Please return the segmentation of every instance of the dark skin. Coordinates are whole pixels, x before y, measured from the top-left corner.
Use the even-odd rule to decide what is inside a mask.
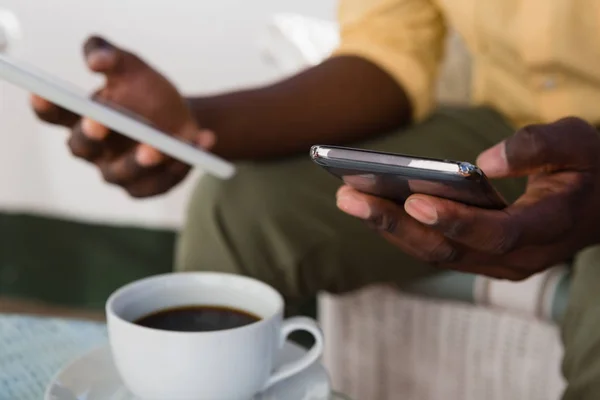
[[[316,142],[331,143],[343,143],[368,137],[409,122],[411,113],[409,102],[404,92],[388,75],[372,64],[359,58],[345,57],[335,58],[288,79],[266,87],[214,96],[185,99],[169,81],[134,54],[119,48],[98,37],[91,37],[84,46],[84,55],[90,70],[106,76],[106,85],[95,93],[96,98],[118,105],[149,121],[161,130],[188,141],[230,160],[271,158],[306,151]],[[68,145],[74,155],[96,164],[107,182],[121,186],[133,197],[146,197],[164,193],[183,180],[189,171],[189,167],[147,146],[136,143],[88,119],[83,118],[34,96],[31,103],[38,116],[44,121],[65,126],[71,129]]]
[[[600,139],[595,129],[582,120],[571,118],[552,124],[527,127],[504,142],[482,154],[478,163],[490,177],[529,176],[528,190],[519,200],[503,211],[488,211],[425,195],[414,195],[402,206],[357,192],[345,186],[338,192],[338,205],[343,211],[365,220],[393,244],[417,258],[448,268],[512,280],[520,280],[568,258],[587,245],[600,242]],[[133,54],[118,48],[95,36],[84,45],[85,58],[91,70],[105,75],[107,84],[95,94],[98,99],[122,106],[167,132],[231,160],[272,158],[305,151],[314,143],[341,144],[369,137],[410,122],[411,108],[406,94],[391,77],[370,62],[354,57],[334,58],[289,79],[261,88],[208,97],[185,99],[169,81]],[[108,182],[121,186],[133,197],[148,197],[166,192],[183,180],[190,168],[145,145],[134,142],[90,120],[70,113],[34,95],[32,105],[41,119],[70,128],[69,147],[74,154],[95,164]]]
[[[502,211],[484,210],[443,199],[419,194],[409,197],[403,206],[360,193],[346,186],[340,189],[337,196],[338,207],[349,214],[365,220],[385,238],[408,254],[445,268],[485,275],[501,279],[522,280],[553,265],[563,262],[588,245],[600,243],[600,136],[594,127],[581,119],[567,118],[551,124],[525,127],[511,137],[480,155],[477,163],[491,178],[529,176],[526,192],[514,203]]]

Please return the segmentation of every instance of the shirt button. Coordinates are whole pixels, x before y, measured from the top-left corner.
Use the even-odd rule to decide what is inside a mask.
[[[558,77],[550,75],[545,75],[547,76],[542,76],[537,79],[536,81],[536,85],[540,90],[544,90],[547,91],[556,89],[558,87],[559,83]]]
[[[543,89],[547,90],[551,90],[556,88],[557,87],[557,83],[556,79],[552,78],[546,78],[543,82]]]

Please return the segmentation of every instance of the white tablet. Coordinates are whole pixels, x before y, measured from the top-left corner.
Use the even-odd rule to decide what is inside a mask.
[[[136,120],[112,108],[91,99],[67,83],[62,81],[24,63],[19,62],[4,55],[0,55],[0,78],[1,78],[80,115],[88,117],[134,140],[150,145],[164,153],[185,163],[201,168],[207,172],[224,179],[230,178],[236,172],[233,164],[183,141],[176,139],[168,134]]]

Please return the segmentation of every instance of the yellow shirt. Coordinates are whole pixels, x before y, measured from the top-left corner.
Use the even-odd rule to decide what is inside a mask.
[[[435,105],[434,93],[435,81],[443,53],[446,28],[449,24],[462,36],[472,56],[473,66],[472,99],[474,103],[492,106],[518,126],[530,123],[549,122],[568,115],[579,116],[594,124],[600,124],[600,0],[340,0],[341,44],[335,54],[351,54],[366,58],[391,74],[404,88],[412,102],[416,120],[424,118]]]

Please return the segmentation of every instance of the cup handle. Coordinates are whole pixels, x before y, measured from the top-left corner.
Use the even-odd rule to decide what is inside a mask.
[[[311,366],[315,362],[319,359],[323,351],[323,335],[316,321],[310,318],[304,317],[295,317],[284,320],[281,328],[279,348],[280,350],[285,343],[288,336],[295,331],[306,331],[314,336],[315,342],[311,349],[303,356],[299,359],[288,363],[281,366],[272,374],[263,388],[264,391],[275,384],[292,376]]]

